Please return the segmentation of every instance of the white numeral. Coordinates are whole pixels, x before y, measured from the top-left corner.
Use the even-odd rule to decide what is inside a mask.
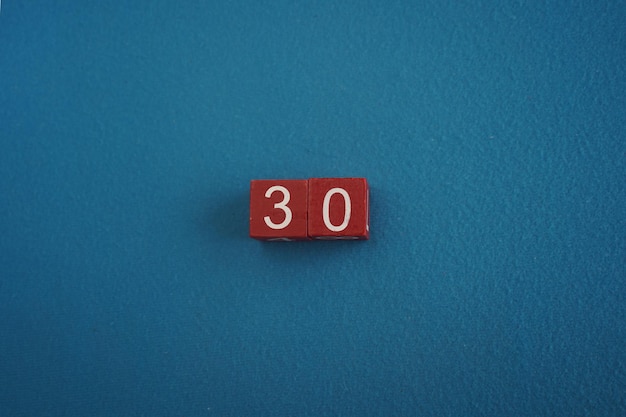
[[[280,186],[272,186],[266,191],[265,196],[266,198],[270,198],[273,193],[277,191],[283,193],[283,201],[274,204],[274,208],[283,210],[285,214],[285,219],[282,223],[277,224],[271,221],[270,216],[265,216],[264,220],[268,227],[272,229],[278,230],[286,228],[290,223],[292,219],[292,212],[287,206],[290,200],[290,194],[287,188]]]
[[[324,198],[323,205],[323,218],[325,226],[331,231],[336,232],[340,232],[347,228],[350,219],[351,213],[351,202],[350,197],[348,193],[345,189],[341,188],[331,188],[326,194]],[[345,212],[343,222],[338,226],[333,225],[330,220],[330,215],[329,211],[330,199],[335,194],[339,194],[343,196],[345,204]]]

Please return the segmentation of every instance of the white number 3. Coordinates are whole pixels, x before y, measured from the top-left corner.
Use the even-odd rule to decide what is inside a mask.
[[[274,230],[278,230],[286,228],[290,223],[292,219],[292,213],[291,209],[287,207],[287,203],[289,203],[290,199],[290,193],[288,189],[282,186],[272,186],[266,191],[265,196],[266,198],[270,198],[273,193],[277,191],[283,193],[283,201],[274,204],[274,208],[283,210],[285,214],[285,219],[282,223],[277,224],[271,221],[270,216],[265,216],[264,220],[267,226]]]

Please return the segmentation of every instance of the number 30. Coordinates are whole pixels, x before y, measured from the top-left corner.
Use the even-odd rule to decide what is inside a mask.
[[[342,188],[331,188],[325,195],[323,202],[322,213],[325,226],[332,232],[341,232],[347,228],[351,217],[351,200],[347,191]],[[286,228],[291,222],[293,217],[291,209],[287,206],[291,196],[289,190],[285,187],[276,185],[268,188],[265,194],[265,198],[271,198],[275,191],[282,193],[283,197],[282,201],[274,204],[274,208],[282,210],[285,214],[285,220],[278,224],[274,223],[269,216],[264,216],[264,220],[267,226],[275,230],[280,230]],[[344,199],[345,206],[344,217],[342,223],[336,226],[330,221],[330,200],[334,194],[340,194]]]

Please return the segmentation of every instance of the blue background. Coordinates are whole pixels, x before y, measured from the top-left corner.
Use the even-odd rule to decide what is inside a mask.
[[[0,20],[0,416],[298,416],[623,415],[626,411],[626,6],[623,1],[471,2],[198,2],[186,1],[86,2],[62,1],[3,1]],[[248,238],[248,181],[261,178],[304,178],[362,175],[372,186],[370,242],[261,243]]]

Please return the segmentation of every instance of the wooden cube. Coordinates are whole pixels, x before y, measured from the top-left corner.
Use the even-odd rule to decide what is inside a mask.
[[[308,180],[252,180],[250,186],[250,236],[255,239],[266,240],[308,240],[307,227],[307,202]]]
[[[308,186],[308,234],[310,238],[317,239],[369,239],[369,190],[366,178],[310,178]]]

